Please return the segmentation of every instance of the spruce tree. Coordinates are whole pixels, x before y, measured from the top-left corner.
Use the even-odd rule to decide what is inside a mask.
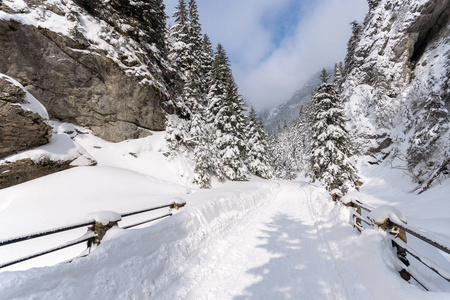
[[[317,89],[313,97],[312,102],[314,106],[314,117],[312,143],[312,151],[310,161],[310,167],[312,180],[318,180],[330,191],[337,189],[343,194],[347,192],[349,187],[355,187],[358,179],[356,168],[352,164],[349,159],[350,155],[349,135],[345,127],[345,122],[344,113],[342,108],[339,104],[338,96],[334,84],[328,82],[329,76],[324,68],[320,76],[322,83]]]
[[[245,144],[244,139],[245,117],[242,97],[238,94],[237,87],[230,68],[228,58],[223,47],[220,43],[215,54],[211,75],[212,78],[210,91],[208,95],[208,109],[209,115],[207,120],[215,129],[215,147],[217,150],[218,156],[214,164],[214,169],[217,175],[220,179],[227,178],[231,180],[249,180],[248,170],[243,160],[244,155],[243,150]]]
[[[432,165],[437,163],[433,159],[433,155],[440,147],[442,150],[441,156],[449,155],[449,153],[445,153],[450,143],[448,137],[446,141],[441,140],[450,129],[450,118],[449,113],[442,98],[439,95],[433,94],[427,99],[423,108],[422,113],[416,121],[418,125],[418,129],[415,134],[410,140],[410,145],[407,151],[408,163],[408,167],[410,171],[414,176],[416,181],[420,183],[427,178],[424,177],[427,173]]]
[[[347,53],[344,61],[345,65],[344,72],[344,77],[346,77],[356,65],[355,52],[358,42],[359,42],[362,29],[361,25],[356,21],[354,21],[350,23],[352,27],[352,35],[349,40],[347,44]]]
[[[187,10],[185,0],[179,0],[178,4],[175,8],[176,10],[173,15],[175,19],[175,25],[171,29],[171,39],[173,43],[170,48],[169,59],[174,63],[181,72],[183,74],[188,67],[191,54],[190,47],[188,11]]]
[[[168,50],[165,38],[166,34],[166,28],[167,16],[165,13],[165,6],[162,0],[149,1],[148,6],[150,6],[143,11],[145,15],[148,15],[148,19],[150,23],[150,26],[152,34],[150,35],[151,39],[149,44],[155,44],[157,48],[161,53],[163,57],[167,57]]]
[[[334,71],[333,82],[335,86],[337,91],[340,91],[341,87],[343,81],[342,70],[339,66],[343,64],[341,62],[338,66],[337,62],[334,66]]]
[[[272,177],[272,170],[270,166],[269,161],[267,138],[261,119],[257,115],[255,110],[253,106],[252,106],[249,114],[247,128],[246,132],[247,136],[247,147],[246,158],[249,169],[249,171],[253,174],[267,179]]]
[[[210,174],[212,170],[211,165],[212,167],[213,156],[212,152],[215,149],[212,147],[213,133],[211,125],[206,124],[203,118],[204,113],[200,112],[205,109],[200,105],[194,112],[191,128],[191,134],[194,138],[196,143],[195,144],[193,152],[194,168],[194,183],[203,188],[210,188]]]
[[[211,80],[211,73],[213,61],[214,54],[211,42],[208,36],[209,35],[204,34],[202,42],[201,61],[201,75],[203,84],[202,87],[202,92],[207,93],[209,89]]]

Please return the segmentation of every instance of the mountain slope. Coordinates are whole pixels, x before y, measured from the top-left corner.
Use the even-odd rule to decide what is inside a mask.
[[[433,173],[442,165],[445,174],[450,167],[448,163],[450,144],[449,107],[450,103],[448,79],[450,72],[450,2],[446,0],[437,0],[393,1],[381,0],[374,1],[354,45],[354,52],[350,56],[353,68],[347,70],[343,87],[343,95],[351,128],[356,138],[355,143],[360,146],[356,151],[374,156],[376,162],[388,156],[392,159],[397,158],[406,162],[404,166],[418,183],[422,184],[429,180]]]
[[[286,125],[290,125],[298,116],[300,112],[302,106],[303,106],[311,101],[311,98],[314,91],[320,83],[319,74],[321,72],[317,72],[298,90],[294,93],[290,100],[274,108],[266,110],[261,114],[263,119],[264,124],[266,128],[269,132],[277,131],[282,128]],[[332,74],[332,69],[328,67],[327,72]]]

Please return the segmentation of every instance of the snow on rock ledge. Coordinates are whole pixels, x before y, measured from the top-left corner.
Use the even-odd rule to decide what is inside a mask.
[[[66,133],[58,131],[57,122],[49,122],[46,108],[35,98],[15,79],[0,73],[0,161],[0,189],[14,185],[75,166],[94,165],[95,161],[84,149],[70,138]]]
[[[388,219],[393,222],[398,223],[402,223],[406,224],[407,222],[405,217],[404,216],[397,208],[390,206],[384,205],[386,206],[381,206],[375,209],[371,212],[368,214],[368,218],[374,221],[375,224],[380,225],[385,223]]]

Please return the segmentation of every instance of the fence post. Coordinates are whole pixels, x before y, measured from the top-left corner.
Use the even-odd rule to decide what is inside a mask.
[[[350,207],[354,209],[359,216],[354,216],[356,215],[352,213],[352,217],[356,225],[357,226],[353,226],[359,231],[357,232],[361,232],[362,225],[360,216],[362,215],[362,211],[361,208],[352,201],[348,201],[350,202],[343,202],[343,203],[346,207]],[[360,202],[356,200],[355,200],[353,201]]]
[[[88,241],[88,247],[90,250],[92,246],[98,246],[101,242],[107,231],[115,226],[118,226],[118,222],[122,219],[121,215],[115,212],[98,212],[90,215],[90,217],[94,219],[94,225],[88,228],[88,231],[92,231],[95,233],[95,237]]]
[[[375,224],[384,231],[388,232],[389,234],[399,238],[401,240],[406,244],[407,243],[406,232],[393,224],[387,217],[384,221],[374,221]],[[398,245],[392,241],[392,246],[397,248],[397,255],[398,259],[404,263],[405,267],[411,265],[406,257],[406,250]],[[404,280],[409,281],[411,277],[408,271],[404,268],[398,272]],[[402,220],[401,221],[406,224],[406,221]]]
[[[178,210],[180,208],[185,206],[186,204],[186,202],[181,198],[176,198],[172,205],[170,207],[171,209],[175,209]],[[180,201],[180,203],[175,202],[177,201]]]
[[[88,231],[93,231],[96,235],[93,239],[92,243],[96,245],[98,245],[102,242],[101,241],[108,230],[115,226],[117,226],[118,222],[119,221],[112,221],[108,223],[105,225],[100,222],[95,221],[94,225],[93,226],[88,228]]]

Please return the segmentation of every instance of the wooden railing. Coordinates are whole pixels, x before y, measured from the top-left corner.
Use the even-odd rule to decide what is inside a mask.
[[[440,267],[430,259],[411,248],[407,243],[407,233],[443,252],[450,254],[450,246],[426,233],[423,232],[402,222],[394,221],[389,218],[382,222],[377,223],[368,215],[364,219],[362,212],[363,211],[369,214],[376,209],[366,205],[357,200],[353,199],[344,203],[351,211],[351,224],[360,232],[369,226],[370,228],[377,227],[382,229],[389,233],[388,236],[391,240],[394,247],[397,248],[397,256],[404,265],[404,269],[399,272],[402,278],[408,281],[411,277],[421,286],[428,291],[429,289],[424,282],[421,282],[418,278],[418,274],[411,274],[411,270],[407,267],[410,265],[406,255],[408,254],[448,282],[450,282],[450,273]],[[368,225],[366,227],[362,224]]]
[[[116,218],[105,224],[94,219],[88,221],[43,231],[32,233],[27,235],[0,240],[0,247],[9,245],[59,233],[85,227],[87,227],[87,232],[81,237],[58,246],[4,263],[0,264],[0,269],[57,251],[86,242],[88,252],[84,256],[89,254],[94,245],[99,245],[103,237],[108,230],[115,226],[125,217],[131,216],[148,212],[165,208],[178,209],[186,205],[186,202],[178,203],[174,202],[171,204],[166,205],[140,210],[121,214]],[[167,217],[172,216],[171,211],[169,213],[150,219],[122,227],[124,229],[135,227],[144,224]]]

